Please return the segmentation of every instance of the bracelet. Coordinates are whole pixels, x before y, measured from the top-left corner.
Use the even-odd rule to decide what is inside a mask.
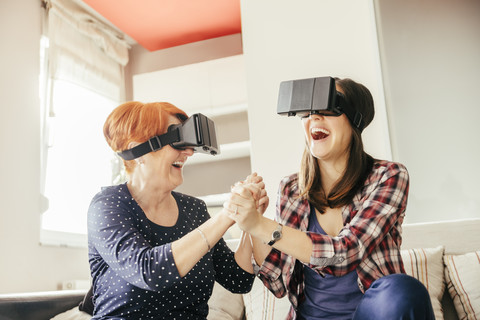
[[[195,229],[200,233],[206,244],[208,248],[208,251],[212,250],[211,249],[211,248],[210,244],[209,244],[207,239],[205,235],[201,229],[199,228]]]

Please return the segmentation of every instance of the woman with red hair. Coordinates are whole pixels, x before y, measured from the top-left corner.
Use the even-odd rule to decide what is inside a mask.
[[[208,302],[215,280],[232,292],[243,293],[250,291],[254,279],[251,261],[252,248],[249,241],[242,241],[235,253],[229,250],[222,236],[234,222],[223,212],[210,219],[204,202],[196,198],[172,191],[183,182],[182,167],[193,153],[193,149],[176,149],[167,144],[160,149],[132,160],[124,160],[128,181],[122,184],[103,188],[92,200],[88,213],[88,236],[90,268],[93,279],[93,300],[94,308],[93,319],[206,319],[208,312]],[[181,124],[188,116],[181,110],[169,103],[151,103],[129,102],[119,106],[109,115],[104,126],[104,135],[110,147],[116,152],[128,150],[158,135],[166,133],[169,126]],[[262,202],[269,201],[263,197]]]

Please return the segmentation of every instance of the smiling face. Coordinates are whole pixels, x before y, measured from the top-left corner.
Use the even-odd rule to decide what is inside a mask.
[[[349,149],[352,137],[352,128],[348,119],[345,114],[338,116],[334,116],[318,115],[314,114],[302,119],[302,123],[308,146],[312,155],[320,161],[344,161],[348,159]],[[338,91],[342,92],[340,88],[336,87]]]
[[[189,148],[184,150],[179,150],[168,145],[155,152],[150,152],[142,157],[143,164],[136,166],[135,171],[140,172],[143,179],[153,179],[153,181],[158,181],[159,185],[169,190],[173,190],[174,189],[183,183],[183,174],[182,169],[189,156],[193,155],[193,149]],[[177,117],[170,115],[168,121],[168,126],[181,123]]]

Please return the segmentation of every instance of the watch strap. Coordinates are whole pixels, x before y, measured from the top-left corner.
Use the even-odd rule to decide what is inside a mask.
[[[283,225],[279,223],[277,227],[272,233],[272,239],[267,243],[270,247],[271,246],[277,242],[277,241],[281,239],[282,235],[282,231]],[[278,235],[280,236],[275,236],[276,233],[280,234]]]

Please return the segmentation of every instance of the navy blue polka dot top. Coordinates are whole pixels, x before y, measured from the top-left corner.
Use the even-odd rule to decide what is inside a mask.
[[[173,227],[164,227],[151,222],[131,195],[125,184],[103,188],[93,199],[88,210],[88,234],[89,260],[93,284],[93,293],[95,309],[93,319],[206,319],[208,312],[208,302],[215,281],[234,293],[244,293],[249,291],[253,283],[254,276],[240,268],[235,261],[233,253],[222,238],[182,279],[177,270],[171,249],[171,243],[195,229],[209,218],[206,206],[202,200],[172,191],[179,209],[179,218]]]

